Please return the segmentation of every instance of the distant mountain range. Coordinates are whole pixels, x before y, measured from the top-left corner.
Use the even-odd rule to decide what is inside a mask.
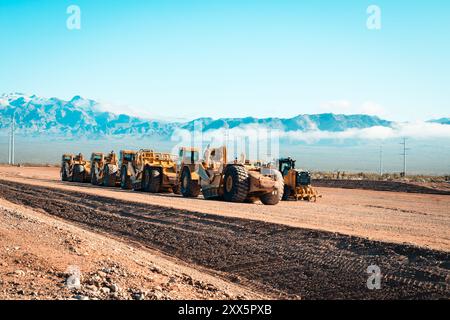
[[[430,122],[435,123],[450,125],[450,118],[439,118],[441,119],[431,120],[430,121]]]
[[[224,128],[239,128],[248,125],[258,125],[286,131],[303,131],[316,130],[336,132],[354,128],[360,129],[378,126],[388,127],[392,126],[393,122],[381,119],[375,116],[363,115],[340,115],[331,113],[308,115],[304,114],[291,118],[266,118],[260,119],[251,117],[243,118],[222,118],[218,119],[202,118],[186,122],[172,122],[146,119],[123,114],[115,114],[103,110],[102,105],[95,101],[76,96],[69,101],[62,100],[57,98],[44,98],[33,95],[15,93],[0,95],[0,130],[7,130],[10,125],[11,117],[15,113],[17,132],[34,136],[49,135],[61,135],[67,137],[77,137],[84,136],[93,137],[123,135],[136,135],[169,137],[176,128],[192,130],[195,124],[201,124],[203,131],[207,131]],[[450,119],[445,118],[431,121],[443,124],[450,124]]]
[[[84,136],[126,135],[128,134],[169,135],[177,125],[161,121],[153,121],[130,116],[125,114],[121,114],[117,115],[103,110],[101,105],[95,101],[76,96],[69,101],[62,100],[57,98],[42,98],[35,95],[30,96],[18,93],[13,94],[3,94],[0,98],[0,129],[4,129],[10,126],[11,118],[15,111],[16,126],[19,132],[36,136],[45,135]]]

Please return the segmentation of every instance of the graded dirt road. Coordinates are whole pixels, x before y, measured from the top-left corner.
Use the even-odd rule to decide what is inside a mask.
[[[425,194],[330,188],[318,188],[323,197],[315,203],[288,201],[280,203],[276,206],[265,206],[261,204],[239,204],[214,201],[206,201],[200,198],[196,199],[186,199],[176,195],[162,194],[155,195],[146,193],[126,191],[115,188],[96,187],[86,184],[66,183],[59,181],[59,169],[54,167],[14,167],[0,166],[0,179],[4,179],[36,185],[59,188],[63,190],[77,191],[95,195],[110,197],[117,199],[149,204],[155,204],[176,209],[186,209],[199,212],[224,216],[256,220],[297,227],[314,229],[335,232],[382,241],[398,243],[406,243],[438,250],[450,251],[450,196]]]
[[[153,195],[113,191],[108,191],[121,197],[111,197],[105,190],[84,185],[62,187],[50,178],[46,181],[30,180],[27,184],[16,182],[21,179],[16,174],[9,172],[9,177],[2,176],[0,183],[0,195],[8,201],[33,208],[75,223],[91,230],[115,236],[144,246],[206,270],[220,278],[234,282],[272,297],[313,299],[338,298],[449,298],[449,269],[450,253],[443,251],[431,250],[405,245],[373,241],[363,238],[319,230],[328,228],[301,229],[280,213],[282,223],[273,223],[274,215],[264,221],[255,218],[271,209],[283,213],[285,209],[304,205],[311,209],[316,204],[288,203],[273,208],[260,205],[237,205],[201,200],[184,199],[167,195]],[[370,291],[367,286],[367,268],[372,265],[378,266],[382,274],[382,289]],[[432,215],[431,226],[439,219],[448,226],[448,211],[441,212],[436,208],[428,215],[429,203],[424,203],[422,221],[427,221]],[[401,214],[407,217],[417,214],[417,204],[414,210],[391,210],[390,215]],[[195,206],[210,206],[216,212],[212,214],[196,209]],[[434,243],[439,243],[448,236],[448,227],[443,234],[437,235]],[[433,237],[425,230],[419,241]],[[139,201],[135,196],[147,197],[154,202]],[[351,200],[354,190],[343,199]],[[241,211],[239,218],[235,212],[238,207]],[[125,197],[133,198],[133,202],[122,199]],[[378,209],[375,204],[375,208],[367,207],[368,211]],[[393,205],[401,202],[390,199]],[[171,201],[172,205],[167,205],[165,201]],[[344,208],[350,205],[344,201]],[[250,214],[251,220],[245,217]],[[420,227],[419,221],[415,224]]]

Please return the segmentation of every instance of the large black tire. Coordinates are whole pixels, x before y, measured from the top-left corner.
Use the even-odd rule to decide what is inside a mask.
[[[285,201],[289,200],[289,198],[292,192],[291,188],[287,185],[284,185],[284,190],[282,198],[283,201]]]
[[[160,170],[152,168],[150,174],[151,174],[150,177],[151,177],[149,187],[149,191],[152,193],[156,193],[160,192],[162,181],[162,174]]]
[[[276,180],[275,188],[276,189],[269,193],[263,194],[260,198],[261,202],[265,205],[275,205],[279,203],[282,199],[284,195],[285,186],[283,178],[280,172],[277,172],[274,176],[275,182]]]
[[[179,185],[176,185],[172,187],[172,192],[175,194],[179,194],[177,195],[181,194],[181,193]]]
[[[143,174],[142,185],[143,190],[146,192],[156,193],[160,192],[161,187],[162,177],[160,170],[154,168],[148,167],[146,167]]]
[[[247,197],[249,189],[249,178],[247,170],[243,166],[239,165],[228,165],[225,172],[224,183],[224,197],[225,201],[234,202],[244,202]]]
[[[70,173],[69,164],[66,162],[65,161],[61,169],[61,180],[64,181],[69,181],[69,171]]]
[[[200,187],[197,180],[192,180],[191,173],[189,169],[190,168],[185,167],[182,172],[180,184],[180,188],[181,194],[185,197],[197,197],[200,193]]]
[[[91,181],[91,176],[89,172],[89,174],[85,171],[84,175],[83,176],[83,182],[90,183]]]
[[[261,202],[265,205],[274,205],[278,204],[281,200],[284,194],[283,189],[284,189],[283,185],[280,184],[278,188],[272,192],[270,193],[265,194],[260,197]]]
[[[104,174],[103,185],[107,187],[116,187],[117,173],[118,172],[110,173],[109,169],[109,165],[105,165],[104,170]]]
[[[129,190],[132,188],[131,180],[127,173],[127,169],[124,165],[121,170],[121,178],[120,185],[122,189]]]
[[[91,184],[94,185],[99,185],[99,182],[98,177],[96,173],[97,170],[98,172],[98,163],[96,162],[94,162],[93,166],[91,168]]]
[[[217,192],[218,190],[214,188],[212,189],[204,188],[203,187],[201,191],[205,200],[222,200],[223,197],[222,196],[217,194]]]
[[[72,181],[75,182],[79,182],[81,183],[85,181],[85,169],[83,165],[77,164],[75,165],[74,166],[72,176]]]
[[[150,188],[151,174],[151,169],[148,167],[147,166],[144,170],[142,180],[142,187],[143,191],[148,192],[150,192]]]

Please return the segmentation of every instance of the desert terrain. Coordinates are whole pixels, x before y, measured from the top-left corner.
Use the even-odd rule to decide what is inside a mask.
[[[268,298],[311,299],[429,299],[450,297],[450,196],[445,194],[430,194],[319,187],[322,198],[315,203],[288,201],[275,206],[265,206],[261,204],[240,204],[184,198],[171,194],[154,194],[59,181],[59,169],[54,167],[18,167],[0,166],[0,299],[264,299]],[[381,290],[367,289],[367,268],[371,265],[379,265],[382,275]],[[73,265],[80,271],[80,285],[69,289],[67,279],[73,276]]]

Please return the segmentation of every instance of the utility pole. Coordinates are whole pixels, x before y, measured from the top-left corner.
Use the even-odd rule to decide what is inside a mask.
[[[9,134],[8,157],[8,164],[10,165],[14,165],[15,159],[15,112],[14,112],[11,118],[10,132]]]
[[[381,178],[383,174],[383,146],[380,146],[379,157],[379,172]]]
[[[8,135],[8,163],[10,166],[11,162],[11,130],[10,128]]]
[[[228,153],[229,147],[228,149],[229,139],[229,124],[227,123],[225,123],[225,146],[227,150],[226,155],[227,158],[228,158]],[[235,155],[234,155],[235,157],[237,156]],[[227,161],[228,159],[225,159]]]
[[[12,126],[12,134],[11,143],[12,147],[11,156],[11,164],[14,165],[15,163],[15,111],[13,114],[11,128]]]
[[[405,177],[406,177],[406,162],[407,150],[411,150],[410,149],[406,147],[406,138],[403,138],[403,142],[399,143],[403,146],[403,153],[401,154],[403,157],[403,169],[402,176]]]

